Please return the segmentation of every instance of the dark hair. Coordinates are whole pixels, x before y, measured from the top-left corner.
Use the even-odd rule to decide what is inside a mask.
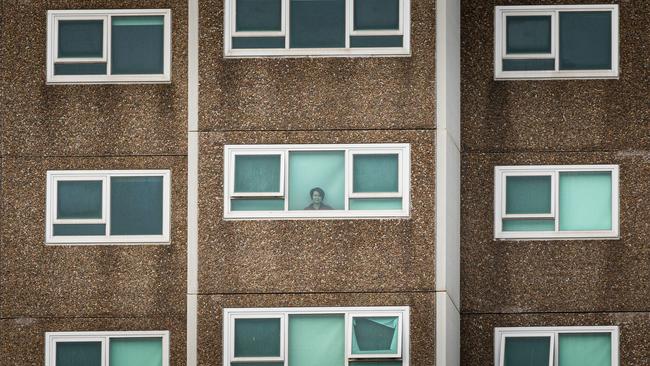
[[[325,197],[325,192],[319,187],[315,187],[310,190],[310,198],[313,198],[313,194],[314,192],[318,192],[323,200]]]

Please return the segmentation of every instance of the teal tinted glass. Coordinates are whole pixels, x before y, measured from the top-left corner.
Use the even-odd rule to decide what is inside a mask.
[[[593,230],[612,230],[612,177],[610,172],[567,172],[560,173],[559,196],[559,220],[560,230],[574,230],[578,231]]]
[[[350,46],[353,47],[403,47],[403,36],[350,36]]]
[[[235,155],[235,167],[234,190],[237,193],[250,193],[279,192],[280,188],[281,172],[282,168],[280,155]]]
[[[399,161],[398,154],[353,154],[353,192],[358,193],[389,192],[398,192],[399,186]]]
[[[345,319],[343,315],[290,315],[289,320],[289,339],[288,356],[289,366],[343,366],[345,363]]]
[[[290,48],[322,48],[345,47],[345,0],[290,0]]]
[[[392,30],[399,29],[399,0],[354,0],[354,30],[384,30],[388,29]]]
[[[612,35],[611,12],[560,12],[559,20],[560,24],[559,64],[560,70],[606,70],[612,68]]]
[[[60,20],[58,23],[58,57],[63,58],[99,58],[103,57],[103,20]]]
[[[281,320],[278,318],[256,318],[245,319],[235,319],[235,338],[234,351],[235,357],[280,357]]]
[[[503,71],[542,71],[555,70],[555,59],[503,59],[502,65]]]
[[[506,16],[506,50],[507,54],[544,54],[551,53],[552,49],[551,42],[552,37],[551,26],[552,28],[551,15],[547,16]]]
[[[56,342],[56,366],[102,366],[102,342]]]
[[[163,362],[162,337],[152,337],[150,338],[111,338],[109,345],[109,366],[162,366]]]
[[[504,360],[504,366],[549,366],[550,348],[550,337],[506,337],[505,339]]]
[[[403,362],[399,361],[394,361],[390,360],[392,361],[375,361],[371,362],[363,361],[351,361],[349,362],[349,366],[401,366]]]
[[[231,199],[231,211],[280,211],[284,210],[284,199]]]
[[[152,177],[142,176],[138,177],[111,177],[111,225],[110,230],[112,235],[161,235],[163,224],[163,177],[150,176]]]
[[[353,317],[352,322],[353,329],[352,332],[352,354],[358,355],[369,354],[396,354],[397,352],[399,338],[398,333],[398,317]]]
[[[111,46],[111,69],[113,74],[162,74],[164,70],[164,16],[125,16],[123,17],[112,17]]]
[[[67,181],[61,180],[57,182],[57,219],[102,219],[102,181],[95,180],[73,181]]]
[[[316,200],[312,200],[310,193],[312,189],[319,188],[324,192],[324,198],[317,194],[322,200],[318,209],[344,209],[345,181],[345,153],[341,151],[317,151],[313,152],[290,152],[289,159],[289,210],[311,210],[316,209]]]
[[[236,31],[281,31],[281,12],[282,0],[236,0]]]
[[[285,37],[232,37],[232,47],[235,49],[258,48],[268,49],[269,48],[285,48]]]
[[[230,365],[233,366],[284,366],[284,362],[231,362]]]
[[[502,230],[505,231],[555,231],[555,221],[552,219],[504,219],[502,222]]]
[[[106,235],[106,224],[53,224],[53,236],[85,236]]]
[[[107,73],[106,71],[107,69],[106,63],[70,63],[68,64],[58,63],[54,65],[54,75],[103,75]]]
[[[402,198],[391,198],[389,199],[350,199],[349,206],[351,210],[402,210]]]
[[[551,176],[506,176],[506,214],[542,214],[551,212],[551,189],[552,181]]]
[[[559,366],[611,366],[612,353],[611,344],[611,333],[577,333],[575,334],[559,334],[559,349],[558,362]]]

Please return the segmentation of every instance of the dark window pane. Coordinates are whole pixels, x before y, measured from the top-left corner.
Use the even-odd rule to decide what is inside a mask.
[[[350,46],[353,47],[403,47],[403,36],[350,36]]]
[[[162,235],[163,217],[163,177],[111,177],[111,225],[110,230],[112,235]]]
[[[263,192],[279,192],[280,188],[281,166],[281,159],[280,155],[237,155],[235,158],[235,169],[234,192],[240,193]]]
[[[612,49],[611,35],[612,29],[610,12],[560,12],[560,70],[604,70],[611,69],[612,65],[611,61]]]
[[[53,224],[53,236],[92,236],[99,235],[103,236],[107,234],[106,233],[105,224]]]
[[[395,29],[399,29],[399,0],[354,0],[354,29],[359,30],[372,30]]]
[[[277,31],[281,30],[281,0],[236,0],[236,31]]]
[[[551,180],[551,176],[508,176],[506,179],[506,214],[546,214],[551,213],[551,188],[552,184]]]
[[[345,47],[345,0],[291,0],[290,5],[290,48],[322,48]]]
[[[102,366],[102,361],[101,354],[102,346],[101,342],[56,342],[56,366]]]
[[[506,19],[506,49],[508,54],[524,54],[547,53],[551,53],[551,16],[508,16]]]
[[[106,63],[78,63],[64,64],[58,63],[54,65],[54,75],[103,75],[107,74],[107,68]]]
[[[399,184],[399,160],[397,154],[357,154],[353,156],[353,192],[358,193],[387,192],[398,192]]]
[[[285,37],[232,37],[232,47],[235,49],[243,49],[250,48],[248,49],[273,48],[285,48]]]
[[[374,361],[370,362],[366,361],[351,361],[349,362],[349,366],[400,366],[402,365],[402,361],[397,361],[389,360],[387,361]]]
[[[112,17],[111,50],[112,74],[162,74],[164,70],[164,16],[136,16],[132,17]]]
[[[58,57],[65,58],[97,58],[103,56],[103,20],[59,20],[58,47]]]
[[[102,219],[102,181],[96,181],[57,181],[57,219]]]
[[[549,366],[550,341],[550,337],[505,337],[505,343],[504,366]]]
[[[280,356],[280,338],[281,320],[278,318],[266,318],[262,319],[235,319],[235,350],[234,348],[235,357],[269,357]]]
[[[503,59],[503,71],[551,71],[555,70],[555,59]]]
[[[352,346],[352,354],[356,355],[367,354],[393,354],[397,353],[398,343],[399,339],[398,334],[398,317],[354,317],[352,321],[353,323]]]

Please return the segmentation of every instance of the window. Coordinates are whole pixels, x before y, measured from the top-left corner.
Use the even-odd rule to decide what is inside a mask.
[[[619,366],[618,348],[619,340],[619,329],[615,326],[595,326],[591,327],[540,327],[518,328],[495,328],[495,366],[518,366],[522,365],[535,366]]]
[[[158,243],[169,242],[170,202],[170,170],[140,170],[138,171],[47,171],[47,243]]]
[[[409,307],[369,307],[367,308],[276,308],[224,309],[224,366],[236,366],[244,364],[253,364],[261,366],[314,365],[341,366],[409,366]]]
[[[169,331],[131,331],[129,332],[46,332],[45,341],[46,366],[129,366],[133,365],[144,366],[169,366]]]
[[[495,168],[495,237],[528,239],[543,238],[617,238],[619,234],[618,221],[618,165],[580,166],[499,166]]]
[[[170,81],[171,47],[171,12],[167,9],[159,10],[56,10],[48,11],[48,26],[47,79],[48,83],[78,83],[145,82],[150,83]]]
[[[260,56],[310,56],[317,55],[328,56],[377,55],[406,55],[410,54],[409,43],[410,27],[409,0],[225,0],[224,31],[225,56],[241,57]]]
[[[618,5],[561,5],[559,6],[497,6],[495,12],[495,79],[591,78],[618,78]]]
[[[225,147],[224,187],[225,191],[224,218],[309,218],[384,217],[406,217],[409,212],[409,144],[365,144],[358,145],[229,145]]]

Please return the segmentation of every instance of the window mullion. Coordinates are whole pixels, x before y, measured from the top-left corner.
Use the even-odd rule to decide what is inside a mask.
[[[282,0],[285,10],[284,14],[285,30],[284,28],[285,34],[285,49],[290,49],[290,31],[291,27],[290,16],[290,0]],[[235,0],[230,0],[233,1],[237,1]]]
[[[552,46],[554,55],[555,71],[558,72],[560,71],[559,67],[560,53],[559,39],[560,31],[559,15],[560,11],[558,10],[553,13],[552,19],[552,38],[553,36],[552,42]]]
[[[110,221],[111,213],[111,176],[110,174],[106,176],[106,188],[105,195],[106,197],[104,201],[106,205],[106,209],[105,210],[106,214],[105,225],[105,236],[110,238],[111,228],[111,219]]]
[[[559,183],[560,171],[556,171],[552,174],[554,175],[553,180],[553,195],[552,199],[554,200],[554,205],[553,209],[554,209],[555,232],[559,232],[560,220],[560,204],[559,200],[560,194],[559,190],[560,188],[560,181]]]

